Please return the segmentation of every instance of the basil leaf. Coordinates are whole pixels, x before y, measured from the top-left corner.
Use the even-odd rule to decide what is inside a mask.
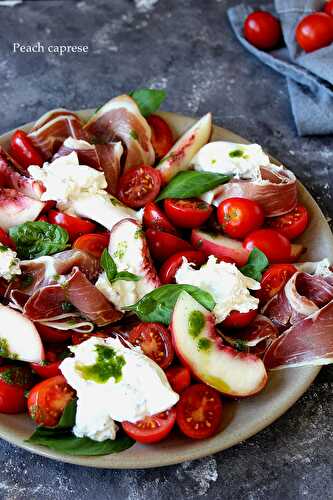
[[[76,413],[77,407],[77,400],[72,398],[66,406],[59,422],[55,428],[52,429],[65,429],[72,428],[75,424]]]
[[[156,201],[162,200],[166,198],[171,198],[182,199],[194,197],[198,197],[208,191],[213,189],[218,186],[227,182],[231,179],[231,176],[212,172],[190,171],[185,171],[177,174],[161,192]]]
[[[193,298],[208,310],[212,310],[215,306],[215,302],[211,294],[195,286],[178,284],[169,284],[160,287],[147,294],[135,304],[122,309],[135,312],[140,319],[145,322],[160,322],[169,326],[171,319],[172,313],[176,302],[181,292],[184,291],[188,292]]]
[[[142,115],[146,117],[158,110],[160,106],[166,97],[166,93],[164,90],[160,90],[145,88],[141,88],[143,89],[138,89],[129,93],[129,94],[135,101],[139,108]]]
[[[249,256],[247,264],[239,270],[245,275],[258,281],[261,281],[262,277],[262,272],[266,269],[269,264],[269,262],[266,256],[262,251],[255,247],[251,252]]]
[[[33,222],[27,222],[13,227],[9,229],[9,233],[16,245],[16,251],[20,259],[31,259],[56,253],[62,251],[68,247],[68,241],[69,237],[67,231],[58,225],[42,221],[37,221]]]
[[[133,281],[137,281],[141,280],[141,277],[129,272],[125,271],[120,271],[122,272],[118,272],[113,280],[113,282],[118,281],[116,280]]]
[[[101,266],[106,273],[109,282],[112,283],[119,280],[130,281],[140,281],[141,277],[129,272],[125,271],[117,272],[116,264],[106,248],[103,251],[100,262]]]

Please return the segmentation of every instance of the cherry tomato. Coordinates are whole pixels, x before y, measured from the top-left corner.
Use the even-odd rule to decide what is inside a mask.
[[[4,365],[0,367],[0,413],[15,414],[24,412],[26,408],[26,402],[25,391],[33,386],[33,376],[29,366]]]
[[[140,346],[144,354],[155,361],[163,369],[167,368],[172,362],[174,355],[174,349],[172,343],[171,336],[167,328],[160,323],[148,322],[146,323],[141,323],[133,328],[131,331],[128,339],[131,344]]]
[[[79,235],[89,233],[93,233],[96,228],[96,224],[90,221],[54,210],[50,210],[48,214],[48,219],[50,223],[59,225],[67,231],[72,241],[76,239]]]
[[[39,323],[35,323],[35,325],[43,341],[43,342],[50,343],[62,343],[69,339],[71,336],[72,331],[70,330],[61,330]]]
[[[122,422],[122,426],[125,432],[133,439],[143,444],[155,443],[164,439],[171,431],[176,421],[176,411],[174,407],[164,412],[146,418],[136,423]]]
[[[10,248],[15,249],[15,244],[8,234],[4,229],[0,228],[0,243],[5,246]]]
[[[65,408],[69,402],[75,396],[75,391],[67,384],[66,379],[60,375],[42,381],[33,387],[30,392],[28,398],[28,410],[31,417],[37,425],[52,427],[57,425],[62,415]]]
[[[41,363],[31,363],[30,365],[33,371],[40,377],[44,379],[47,379],[61,374],[59,367],[63,359],[64,349],[54,349],[45,351],[45,360]]]
[[[166,369],[166,375],[171,386],[173,390],[179,394],[185,390],[189,386],[191,382],[191,374],[190,370],[186,367],[182,366],[174,366]]]
[[[124,174],[121,177],[118,184],[118,198],[126,205],[132,208],[139,208],[144,207],[146,203],[153,201],[157,196],[160,190],[161,184],[161,177],[159,171],[148,165],[143,165],[131,168]]]
[[[108,338],[114,332],[115,328],[116,327],[113,327],[111,333],[110,331],[110,335],[102,332],[94,333],[78,333],[72,334],[72,345],[78,345],[92,337],[92,336],[100,338]]]
[[[296,267],[291,264],[273,264],[267,268],[263,275],[261,282],[261,289],[256,292],[256,296],[260,299],[261,303],[266,303],[271,298],[279,292],[284,286],[293,274],[297,271]]]
[[[168,218],[178,227],[185,228],[193,228],[200,227],[210,216],[213,210],[212,206],[201,200],[193,198],[194,199],[166,199],[164,202],[164,209]]]
[[[39,216],[37,220],[40,221],[45,222],[49,222],[49,221],[46,215],[43,215]]]
[[[181,395],[177,407],[177,412],[176,421],[181,431],[187,436],[194,439],[204,439],[212,436],[218,431],[221,424],[222,414],[222,405],[220,395],[216,390],[204,384],[200,383],[188,387]]]
[[[224,232],[233,238],[237,238],[241,239],[248,235],[251,232],[261,227],[264,221],[264,212],[261,206],[255,201],[249,199],[233,197],[235,198],[229,198],[221,202],[217,211],[218,222],[222,227]]]
[[[78,249],[85,251],[90,254],[98,258],[102,255],[104,249],[108,247],[110,237],[110,233],[92,233],[86,234],[81,236],[76,239],[72,247]]]
[[[230,312],[230,313],[225,319],[222,323],[224,327],[229,328],[243,328],[251,323],[257,315],[258,311],[256,309],[246,312],[242,313],[240,312],[235,310]]]
[[[151,142],[155,151],[156,159],[159,160],[166,155],[173,145],[173,137],[172,132],[169,126],[164,119],[159,116],[153,114],[146,118],[152,130]]]
[[[315,12],[304,17],[297,26],[296,31],[296,40],[302,49],[307,52],[311,52],[329,45],[333,42],[333,18],[325,12]]]
[[[244,25],[244,33],[245,37],[251,44],[260,49],[265,50],[272,50],[278,46],[282,38],[281,26],[279,20],[268,12],[262,11],[257,11],[250,14],[246,19]]]
[[[174,228],[165,215],[156,203],[152,202],[145,205],[143,216],[143,223],[146,229],[153,229],[166,232],[172,234],[177,234],[177,230]]]
[[[21,130],[17,130],[11,138],[10,149],[10,153],[13,158],[26,170],[30,165],[37,165],[42,166],[44,162],[43,156],[41,154],[33,145],[30,139],[25,132]]]
[[[167,284],[174,283],[175,274],[181,265],[183,261],[184,256],[189,262],[194,263],[197,267],[202,265],[207,261],[206,256],[200,251],[191,250],[193,251],[185,251],[177,253],[169,257],[163,264],[160,270],[159,274],[162,284]]]
[[[307,226],[309,221],[309,217],[307,209],[301,205],[297,205],[295,209],[288,213],[281,216],[268,219],[268,223],[270,227],[278,231],[287,238],[291,240],[301,235],[305,230]]]
[[[244,248],[250,251],[255,247],[264,252],[270,262],[280,262],[289,259],[291,254],[291,245],[288,239],[277,231],[273,229],[258,229],[247,236],[243,243]]]
[[[149,229],[145,232],[149,243],[150,252],[154,258],[159,261],[165,261],[167,258],[176,253],[191,250],[193,250],[192,246],[186,241],[174,235],[160,231]]]
[[[325,13],[331,16],[333,16],[333,0],[329,0],[331,1],[327,1],[324,6],[324,9],[323,9]]]

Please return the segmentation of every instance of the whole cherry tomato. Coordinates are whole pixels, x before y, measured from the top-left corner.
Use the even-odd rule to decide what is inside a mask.
[[[182,239],[177,236],[165,232],[149,229],[145,232],[147,237],[151,254],[153,258],[159,261],[165,261],[167,258],[176,253],[191,250],[193,250],[192,246],[186,241]]]
[[[213,209],[209,204],[201,200],[193,198],[194,199],[166,199],[164,202],[164,209],[167,216],[175,226],[182,228],[193,228],[200,227],[209,218],[212,213]]]
[[[268,221],[268,225],[272,228],[278,231],[283,235],[290,240],[292,240],[301,235],[305,230],[307,226],[309,221],[309,217],[307,209],[302,205],[297,205],[295,209],[288,213],[281,216],[269,218]]]
[[[90,221],[55,210],[50,210],[48,214],[48,219],[50,223],[59,225],[67,231],[72,241],[76,239],[79,235],[89,233],[93,233],[96,228],[96,224]]]
[[[172,366],[167,369],[165,373],[171,386],[173,390],[179,394],[185,390],[189,386],[191,382],[191,374],[190,370],[186,367],[182,366]]]
[[[166,232],[172,234],[176,234],[177,232],[176,230],[169,221],[166,216],[155,202],[150,202],[145,205],[143,216],[143,224],[146,229],[152,229]]]
[[[33,375],[30,368],[28,366],[2,365],[0,368],[0,413],[13,414],[24,412],[27,404],[25,394],[26,390],[31,388],[34,382]]]
[[[62,361],[61,351],[55,352],[54,350],[45,352],[45,360],[40,363],[31,363],[30,365],[33,371],[40,377],[44,379],[47,379],[61,374],[59,367]]]
[[[35,148],[30,139],[25,132],[21,130],[17,130],[13,135],[11,139],[10,148],[10,153],[13,158],[26,170],[30,165],[37,165],[42,166],[44,162],[43,157],[39,151]]]
[[[131,330],[128,340],[131,344],[140,346],[144,354],[152,359],[163,369],[167,368],[172,362],[174,355],[174,349],[172,343],[171,336],[167,328],[160,323],[147,322],[145,323],[140,323]]]
[[[174,407],[164,412],[146,418],[136,423],[122,422],[123,430],[133,439],[143,444],[149,444],[158,442],[165,438],[171,432],[176,420],[176,411]]]
[[[196,264],[194,265],[199,266],[204,264],[207,260],[205,255],[200,251],[190,250],[192,251],[187,251],[179,252],[171,256],[165,261],[161,267],[159,274],[162,284],[169,284],[174,282],[175,275],[177,271],[182,264],[184,256],[189,262]]]
[[[259,298],[261,303],[264,304],[271,298],[275,295],[283,288],[286,283],[297,270],[296,267],[291,264],[274,264],[269,266],[263,274],[261,282],[261,289],[256,292],[256,296]]]
[[[73,248],[79,249],[85,251],[98,258],[102,255],[104,249],[108,247],[110,237],[110,233],[92,233],[90,234],[85,234],[77,238],[73,244]]]
[[[260,49],[265,50],[272,50],[278,46],[282,38],[281,26],[278,19],[268,12],[262,11],[257,11],[250,14],[246,19],[244,25],[244,33],[245,37],[251,44]]]
[[[222,324],[224,327],[233,329],[234,328],[243,328],[251,323],[257,315],[258,311],[255,309],[243,313],[235,310],[230,312],[230,313],[225,319]]]
[[[140,208],[145,206],[149,202],[153,201],[157,196],[160,190],[161,184],[161,177],[159,171],[148,165],[140,165],[142,166],[133,167],[128,170],[120,178],[117,191],[120,201],[131,208]]]
[[[243,198],[233,197],[222,201],[218,208],[217,212],[218,222],[222,227],[224,232],[233,238],[237,238],[241,239],[248,235],[251,232],[261,227],[264,221],[264,212],[261,206],[256,202],[252,200]]]
[[[255,247],[264,252],[266,256],[271,263],[284,261],[290,259],[291,255],[291,245],[288,239],[277,231],[273,229],[258,229],[247,236],[243,243],[244,248],[250,251],[252,251]]]
[[[146,118],[152,130],[151,142],[155,151],[156,159],[159,160],[166,155],[173,145],[173,137],[172,132],[169,126],[164,119],[159,116],[153,114]]]
[[[325,6],[324,4],[324,9],[323,9],[325,13],[331,16],[333,16],[333,0],[329,0],[331,1],[326,1]]]
[[[296,40],[302,49],[307,52],[311,52],[329,45],[333,42],[333,17],[323,12],[317,12],[308,15],[301,20],[296,29]]]

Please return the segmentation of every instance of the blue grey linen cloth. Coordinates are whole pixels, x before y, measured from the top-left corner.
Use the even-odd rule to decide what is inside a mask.
[[[238,39],[245,48],[273,69],[286,76],[292,109],[298,134],[302,136],[309,135],[333,134],[333,44],[329,46],[310,53],[305,53],[298,45],[295,39],[295,29],[301,18],[314,11],[322,10],[324,2],[320,0],[275,0],[275,11],[273,6],[262,6],[262,10],[267,10],[280,18],[284,38],[286,46],[269,52],[261,51],[247,42],[243,35],[243,24],[247,16],[254,9],[242,4],[228,9],[228,16],[232,27]]]

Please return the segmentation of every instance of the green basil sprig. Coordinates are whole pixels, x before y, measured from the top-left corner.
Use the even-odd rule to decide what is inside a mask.
[[[177,300],[181,292],[185,291],[191,295],[194,299],[207,309],[211,311],[215,307],[215,302],[211,294],[195,286],[183,284],[168,284],[160,287],[147,294],[135,304],[125,307],[124,310],[135,312],[140,319],[145,322],[159,322],[168,325],[170,324],[172,313]]]
[[[10,236],[14,241],[16,245],[16,251],[20,259],[31,259],[47,255],[50,255],[65,250],[68,246],[69,235],[65,229],[57,225],[42,221],[36,221],[34,222],[27,222],[13,227],[9,229]]]
[[[261,281],[262,277],[262,272],[266,269],[269,264],[269,262],[266,256],[262,251],[255,247],[251,252],[249,256],[247,264],[239,270],[245,275],[258,281]]]
[[[102,442],[98,442],[86,437],[80,439],[74,435],[71,430],[75,423],[76,409],[76,400],[72,400],[66,407],[58,425],[52,428],[48,427],[38,427],[32,435],[26,442],[44,446],[61,453],[74,456],[97,456],[120,452],[131,447],[136,442],[124,434],[118,433],[115,440],[106,440]]]
[[[190,171],[185,171],[177,174],[161,192],[156,201],[159,201],[168,198],[184,199],[188,198],[197,197],[218,186],[227,182],[231,179],[231,176],[212,172]]]
[[[166,92],[163,90],[151,89],[147,88],[143,88],[130,92],[130,95],[135,101],[139,108],[142,115],[146,117],[158,110],[160,106],[166,97]]]
[[[106,248],[105,248],[103,252],[101,257],[100,262],[102,268],[105,272],[110,283],[120,280],[129,281],[138,281],[142,278],[134,274],[126,271],[122,271],[118,272],[116,264]]]

